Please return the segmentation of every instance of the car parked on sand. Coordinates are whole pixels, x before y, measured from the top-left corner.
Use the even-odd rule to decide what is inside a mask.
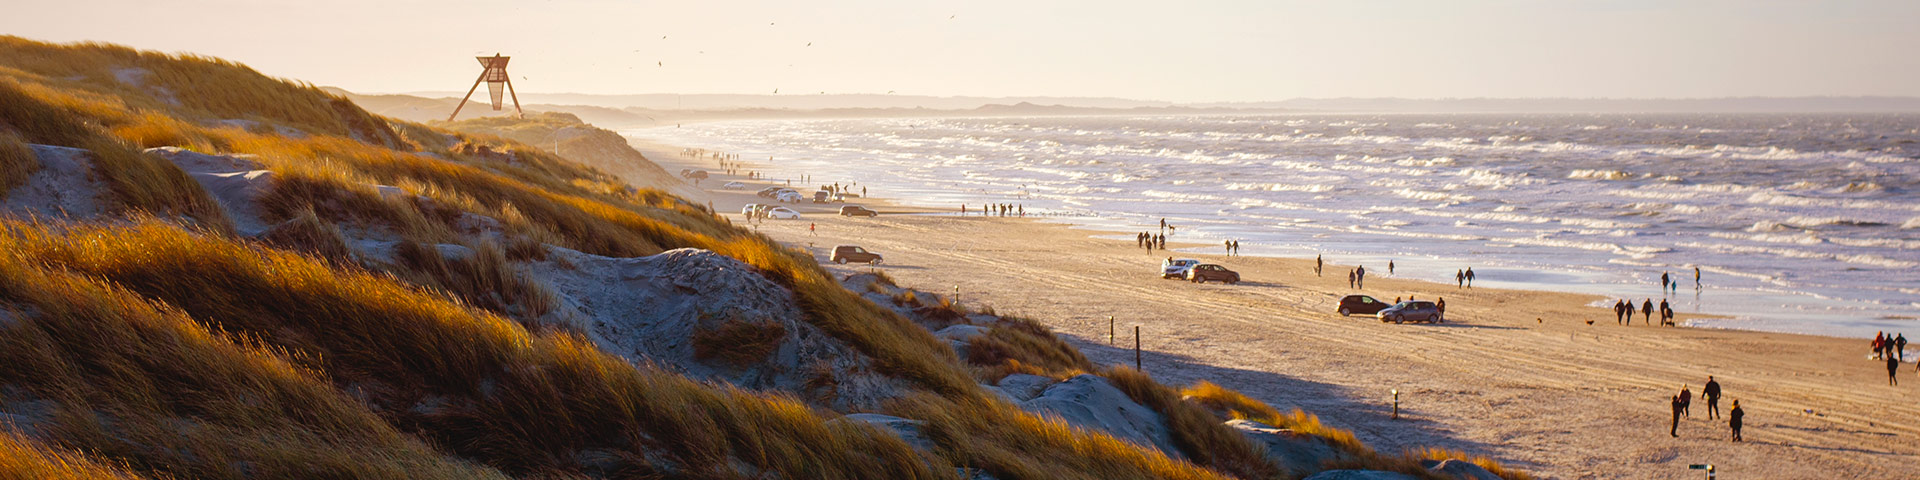
[[[750,215],[763,206],[764,205],[753,203],[743,205],[741,213],[744,215]]]
[[[796,192],[788,191],[783,191],[776,194],[776,200],[780,202],[791,203],[800,203],[806,199]]]
[[[1377,314],[1383,323],[1390,321],[1397,324],[1412,321],[1423,321],[1431,323],[1442,323],[1444,320],[1437,307],[1433,302],[1421,301],[1404,301],[1381,311]]]
[[[776,219],[798,219],[802,217],[798,212],[788,208],[775,206],[766,210],[766,214],[767,218]]]
[[[829,203],[831,198],[831,192],[824,190],[818,190],[812,193],[812,203]]]
[[[857,216],[876,217],[878,213],[877,211],[856,205],[848,205],[840,208],[840,214],[843,216]]]
[[[733,181],[722,185],[722,188],[727,189],[740,189],[747,188],[745,184],[737,181]]]
[[[835,263],[844,264],[851,262],[858,263],[866,263],[876,265],[882,263],[883,259],[881,255],[867,251],[861,247],[850,245],[840,245],[835,247],[829,259]]]
[[[1340,300],[1337,312],[1344,316],[1348,316],[1353,314],[1374,315],[1392,306],[1366,295],[1349,295]]]
[[[1171,259],[1162,263],[1162,279],[1181,279],[1186,278],[1187,271],[1196,265],[1200,264],[1199,260],[1191,259]]]
[[[772,198],[776,193],[782,190],[786,190],[786,188],[784,187],[773,186],[775,187],[768,187],[761,190],[756,193],[757,196],[768,198]]]
[[[1228,284],[1236,284],[1241,280],[1238,273],[1216,264],[1200,264],[1188,269],[1186,277],[1189,281],[1196,283],[1205,283],[1209,281],[1216,281]]]

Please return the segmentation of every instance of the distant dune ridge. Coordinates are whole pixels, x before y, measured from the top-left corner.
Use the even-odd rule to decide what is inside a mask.
[[[1920,97],[1876,96],[1848,97],[1818,96],[1673,99],[1484,98],[1409,99],[1405,98],[1306,98],[1259,102],[1203,102],[1187,103],[1109,98],[1045,97],[951,97],[855,94],[788,95],[656,94],[632,95],[556,94],[523,94],[528,110],[571,113],[590,123],[612,128],[656,125],[684,121],[730,119],[917,117],[954,116],[1140,115],[1157,114],[1471,113],[1920,113]],[[459,92],[422,92],[402,94],[362,94],[329,87],[331,93],[346,96],[374,113],[412,121],[442,120],[458,101]],[[461,119],[502,114],[482,109],[463,110]]]
[[[28,478],[1178,478],[1298,478],[1333,466],[1383,470],[1447,479],[1409,454],[1376,453],[1303,413],[1259,418],[1295,433],[1328,461],[1315,464],[1262,445],[1281,445],[1224,423],[1258,402],[1214,409],[1132,369],[1097,366],[1041,325],[895,285],[886,277],[835,278],[804,251],[777,243],[671,193],[657,166],[575,118],[553,114],[429,125],[374,115],[348,100],[307,84],[265,77],[235,62],[96,44],[57,45],[0,36],[0,286],[0,476]],[[1023,374],[1032,395],[1020,400],[998,387]]]

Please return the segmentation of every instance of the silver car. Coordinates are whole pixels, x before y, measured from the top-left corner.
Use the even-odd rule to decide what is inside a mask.
[[[1392,322],[1397,324],[1412,321],[1422,321],[1432,323],[1440,323],[1445,322],[1436,304],[1425,301],[1403,301],[1378,313],[1378,317],[1384,322]]]

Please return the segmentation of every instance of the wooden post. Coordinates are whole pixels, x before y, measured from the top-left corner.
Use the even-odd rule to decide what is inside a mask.
[[[1134,329],[1135,337],[1136,368],[1136,370],[1142,370],[1141,361],[1141,355],[1140,328],[1137,324]]]
[[[1109,346],[1113,346],[1115,339],[1115,321],[1114,316],[1109,315],[1109,327],[1108,338]]]
[[[448,120],[449,122],[454,121],[460,111],[481,82],[485,79],[486,73],[485,68],[470,89],[457,106],[453,113],[449,116]]]
[[[1392,392],[1393,400],[1392,419],[1398,419],[1399,417],[1398,413],[1399,409],[1399,395],[1397,389],[1393,389]]]

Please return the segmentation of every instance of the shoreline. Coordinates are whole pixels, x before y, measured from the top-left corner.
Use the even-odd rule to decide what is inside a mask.
[[[1487,288],[1461,289],[1423,280],[1370,275],[1364,292],[1386,301],[1397,295],[1449,301],[1447,324],[1399,325],[1331,313],[1333,301],[1348,290],[1331,263],[1325,276],[1313,276],[1310,259],[1221,255],[1200,244],[1169,239],[1169,247],[1194,249],[1178,255],[1226,265],[1242,273],[1245,282],[1233,286],[1160,280],[1152,274],[1168,251],[1146,252],[1096,231],[1037,218],[883,214],[873,219],[840,217],[803,203],[804,221],[765,221],[753,228],[789,245],[809,250],[828,268],[844,275],[876,267],[834,265],[823,260],[833,244],[857,244],[888,256],[882,269],[905,285],[939,293],[958,287],[963,304],[1037,319],[1099,364],[1131,364],[1133,351],[1108,344],[1108,315],[1122,333],[1141,326],[1145,371],[1171,386],[1210,380],[1281,408],[1299,407],[1385,451],[1432,446],[1488,455],[1546,478],[1685,478],[1686,464],[1709,458],[1725,472],[1764,472],[1780,478],[1818,478],[1835,471],[1894,474],[1920,458],[1920,407],[1907,400],[1909,392],[1886,386],[1885,370],[1866,358],[1866,341],[1801,334],[1722,329],[1603,325],[1609,310],[1590,306],[1599,295]],[[1682,439],[1666,437],[1666,398],[1685,384],[1698,392],[1707,375],[1715,375],[1748,410],[1750,444],[1725,443],[1725,426],[1699,417],[1682,421]],[[642,151],[670,170],[711,164],[675,155],[679,148],[654,144]],[[749,191],[705,191],[706,196],[731,217],[740,204],[761,202]],[[1388,416],[1392,391],[1401,392],[1401,420]]]
[[[1058,183],[1030,192],[1022,174],[1001,172],[973,161],[966,170],[938,167],[927,170],[909,161],[889,158],[886,150],[871,152],[884,158],[863,164],[864,154],[836,149],[810,149],[803,139],[783,137],[778,143],[708,139],[719,145],[737,145],[759,155],[793,155],[767,167],[781,173],[810,172],[816,177],[871,178],[907,203],[949,210],[962,203],[993,202],[1026,202],[1031,209],[1054,208],[1071,214],[1053,217],[1077,227],[1121,236],[1142,230],[1153,230],[1159,217],[1178,225],[1181,235],[1209,246],[1228,238],[1242,240],[1247,254],[1312,260],[1318,253],[1379,272],[1390,259],[1405,267],[1401,273],[1442,284],[1455,274],[1444,270],[1471,267],[1480,273],[1479,282],[1503,288],[1587,294],[1612,299],[1626,298],[1637,304],[1648,299],[1666,299],[1676,311],[1690,312],[1688,326],[1868,339],[1878,332],[1897,332],[1920,326],[1899,305],[1818,291],[1786,287],[1771,280],[1704,264],[1706,285],[1672,290],[1657,287],[1663,272],[1677,274],[1677,283],[1685,283],[1693,263],[1673,263],[1690,258],[1674,257],[1651,264],[1616,256],[1605,253],[1555,250],[1526,242],[1409,246],[1403,236],[1348,233],[1355,228],[1339,222],[1309,222],[1274,230],[1224,204],[1203,208],[1192,202],[1103,204],[1116,200],[1095,194],[1091,200],[1060,194]],[[687,136],[671,129],[635,129],[622,132],[630,137],[666,143],[700,142],[714,132],[753,131],[757,128],[714,128],[710,133]],[[1148,190],[1147,196],[1174,195]],[[929,171],[947,176],[926,177]]]

